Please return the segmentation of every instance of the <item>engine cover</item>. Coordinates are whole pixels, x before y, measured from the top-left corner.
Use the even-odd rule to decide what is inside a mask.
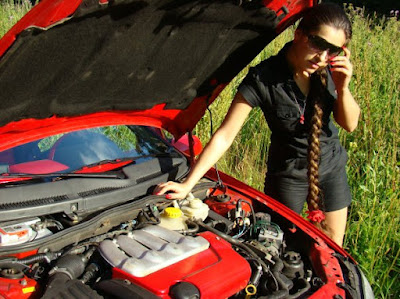
[[[245,259],[232,249],[230,244],[216,235],[209,232],[200,233],[197,237],[188,237],[172,231],[156,226],[150,226],[134,232],[132,236],[117,239],[113,241],[105,240],[100,245],[101,255],[113,266],[113,278],[126,279],[147,289],[158,296],[169,299],[170,287],[180,282],[186,282],[195,286],[200,292],[202,298],[230,297],[246,287],[251,275],[251,269],[249,264]],[[149,268],[143,268],[144,263]],[[137,242],[142,244],[131,245]],[[149,274],[141,275],[148,271]],[[142,252],[144,245],[146,250]],[[140,238],[146,235],[145,239]]]
[[[195,254],[205,250],[209,247],[209,242],[201,237],[194,237],[184,236],[174,231],[158,226],[148,226],[142,229],[137,230],[127,235],[121,235],[112,241],[108,239],[100,243],[100,251],[103,257],[113,266],[115,266],[128,273],[137,277],[143,277],[182,260]]]

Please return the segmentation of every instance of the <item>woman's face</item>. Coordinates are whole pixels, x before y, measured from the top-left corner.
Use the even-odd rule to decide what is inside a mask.
[[[294,43],[295,53],[295,62],[297,70],[298,71],[306,72],[310,74],[314,73],[318,69],[326,67],[331,59],[335,56],[339,55],[346,41],[346,37],[344,31],[328,25],[322,25],[319,29],[308,34],[300,30],[296,30]]]

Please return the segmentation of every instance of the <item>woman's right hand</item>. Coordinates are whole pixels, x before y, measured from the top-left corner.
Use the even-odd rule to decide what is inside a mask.
[[[165,197],[167,199],[184,199],[191,190],[193,188],[184,183],[178,183],[170,181],[167,182],[158,184],[155,189],[154,188],[153,194],[157,195],[161,195],[166,194]],[[172,192],[167,194],[166,195],[167,192]]]

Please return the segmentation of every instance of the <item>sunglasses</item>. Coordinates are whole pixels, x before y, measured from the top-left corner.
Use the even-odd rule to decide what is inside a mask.
[[[343,47],[339,47],[332,44],[327,41],[321,37],[320,37],[316,35],[307,35],[310,47],[315,51],[320,52],[322,52],[327,51],[329,58],[331,58],[337,56],[343,51]]]

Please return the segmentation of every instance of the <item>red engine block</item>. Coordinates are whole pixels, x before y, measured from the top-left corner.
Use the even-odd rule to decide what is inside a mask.
[[[206,250],[144,277],[135,277],[117,268],[113,268],[113,278],[126,279],[147,289],[158,296],[165,298],[169,298],[169,288],[179,282],[188,282],[196,286],[199,290],[202,298],[225,298],[235,294],[246,287],[249,281],[251,274],[251,269],[249,264],[245,259],[232,249],[230,244],[216,235],[208,232],[198,234],[209,241],[210,247]]]

